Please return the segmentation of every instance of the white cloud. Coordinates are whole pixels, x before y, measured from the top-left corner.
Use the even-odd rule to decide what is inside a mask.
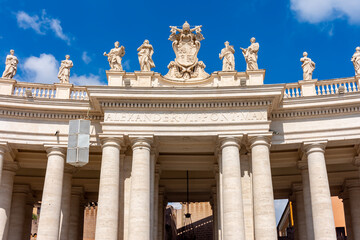
[[[24,81],[40,83],[45,83],[50,84],[54,83],[58,81],[57,77],[59,65],[58,61],[57,61],[53,55],[43,53],[38,57],[32,56],[26,59],[23,66],[23,67],[25,75],[21,77],[25,80]]]
[[[23,76],[21,76],[20,80],[23,81],[39,83],[51,84],[59,82],[57,76],[59,67],[59,63],[52,54],[47,54],[43,53],[38,57],[32,56],[26,59],[22,67],[23,71]],[[100,81],[100,77],[94,74],[84,75],[70,74],[70,83],[77,85],[104,85]]]
[[[63,40],[69,45],[70,43],[70,39],[63,31],[60,20],[48,16],[45,10],[43,10],[41,16],[37,15],[30,16],[29,14],[23,11],[20,11],[16,13],[17,22],[19,27],[25,29],[32,29],[37,33],[43,35],[44,35],[50,30],[59,38]]]
[[[90,63],[92,59],[88,56],[86,51],[84,51],[82,55],[82,59],[86,64]]]
[[[100,77],[96,75],[91,74],[87,75],[81,75],[79,76],[75,74],[74,75],[70,77],[70,83],[77,85],[103,85],[100,81]]]
[[[296,14],[299,20],[311,23],[320,23],[320,22],[332,20],[340,18],[346,18],[350,23],[355,24],[360,24],[360,7],[359,0],[290,0],[291,4],[291,8]]]

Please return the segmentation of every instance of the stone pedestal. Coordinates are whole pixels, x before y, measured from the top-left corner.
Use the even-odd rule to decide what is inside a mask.
[[[56,90],[56,98],[61,99],[70,99],[71,89],[73,86],[72,84],[66,83],[57,83],[55,84]]]
[[[12,95],[14,91],[14,85],[15,85],[17,81],[12,79],[10,79],[0,78],[0,95]]]
[[[304,97],[311,96],[315,96],[316,94],[316,92],[315,85],[317,81],[317,79],[314,79],[310,80],[303,80],[299,81],[299,83],[301,87],[301,95]]]
[[[261,69],[257,70],[247,70],[246,72],[247,78],[246,85],[248,86],[259,85],[263,85],[264,83],[265,74],[265,70]]]
[[[122,141],[122,136],[117,138],[104,138],[102,146],[102,158],[100,179],[98,203],[98,208],[96,222],[96,227],[95,240],[116,240],[118,237],[119,204],[120,184],[120,145]]]
[[[137,82],[137,86],[142,87],[151,87],[152,85],[152,77],[154,76],[154,72],[152,71],[136,71],[134,72],[136,77]]]
[[[129,136],[132,143],[133,156],[132,165],[131,179],[130,202],[129,225],[128,240],[136,240],[140,239],[145,240],[149,240],[151,232],[150,229],[150,207],[151,203],[150,198],[150,156],[152,137],[150,136],[145,136],[141,137],[135,136]]]
[[[219,71],[218,73],[219,77],[219,81],[218,85],[221,86],[239,86],[240,84],[239,80],[236,78],[237,72],[238,71]]]
[[[125,86],[123,79],[124,75],[125,75],[125,71],[117,71],[109,70],[105,72],[107,73],[106,74],[108,82],[108,86]]]
[[[25,220],[26,210],[26,202],[30,188],[28,185],[14,185],[13,192],[11,207],[11,211],[9,229],[9,233],[8,240],[21,240],[23,239],[24,231]]]
[[[65,148],[53,146],[46,148],[48,158],[44,185],[42,197],[41,210],[41,216],[39,222],[37,240],[58,240],[59,236],[60,221],[61,213],[61,204],[62,196],[63,180],[65,160],[65,155],[66,151]]]
[[[307,239],[314,239],[313,217],[312,214],[311,195],[310,191],[309,174],[306,161],[303,161],[298,163],[298,168],[301,169],[302,181],[303,195],[304,201],[303,199],[304,204],[304,208],[306,220],[306,229]]]
[[[296,208],[296,216],[295,220],[296,230],[296,236],[297,234],[299,240],[308,240],[308,238],[306,232],[307,232],[306,219],[304,203],[303,188],[301,184],[293,184],[293,192],[295,196]]]
[[[249,135],[250,144],[251,150],[252,162],[253,184],[254,208],[255,235],[255,239],[260,240],[272,240],[277,239],[277,231],[275,215],[274,200],[272,181],[270,162],[270,154],[269,150],[270,144],[270,135],[259,136],[253,135]]]
[[[326,142],[322,142],[308,142],[304,143],[304,151],[306,152],[308,164],[310,186],[311,198],[312,211],[314,230],[314,239],[319,240],[336,240],[336,236],[333,212],[328,179],[324,154],[325,150]]]
[[[223,186],[222,190],[223,198],[223,233],[224,239],[229,240],[244,240],[245,238],[244,216],[243,209],[241,178],[240,161],[239,151],[240,147],[239,143],[241,140],[242,136],[238,137],[230,136],[219,136],[220,143],[220,147],[222,152],[222,174]]]
[[[12,162],[6,162],[8,161],[4,162],[1,184],[0,185],[0,239],[8,240],[9,220],[10,212],[13,188],[13,184],[15,173],[17,169],[17,164],[16,164]]]
[[[352,180],[346,180],[346,186],[348,190],[349,196],[350,205],[351,213],[351,222],[353,238],[355,240],[359,240],[360,238],[360,206],[359,208],[360,200],[360,184],[359,179],[354,179]]]

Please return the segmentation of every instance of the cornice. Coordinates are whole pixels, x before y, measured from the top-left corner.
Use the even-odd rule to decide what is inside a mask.
[[[335,107],[329,107],[309,109],[301,109],[297,111],[295,110],[288,111],[274,112],[271,115],[271,120],[276,119],[285,119],[304,118],[315,117],[333,115],[342,115],[347,114],[360,113],[360,106],[358,105],[359,106]]]

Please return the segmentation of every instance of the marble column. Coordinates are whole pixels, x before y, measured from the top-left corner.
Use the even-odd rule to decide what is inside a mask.
[[[5,159],[5,153],[6,153],[8,149],[7,144],[0,144],[0,185],[1,183],[3,166]]]
[[[251,150],[252,163],[253,185],[254,207],[254,217],[255,235],[255,239],[260,240],[272,240],[277,239],[277,229],[275,216],[274,199],[270,161],[270,135],[249,135],[250,146]]]
[[[130,141],[131,139],[133,153],[131,177],[130,203],[129,224],[128,240],[149,240],[151,232],[150,229],[151,224],[150,223],[151,217],[150,215],[151,209],[150,192],[151,194],[150,177],[151,164],[150,157],[152,137],[136,137],[130,136]]]
[[[223,198],[223,236],[225,240],[245,240],[244,214],[243,209],[242,187],[241,180],[240,157],[239,153],[241,137],[225,136],[219,136],[220,146],[222,154],[222,176],[223,186],[222,190]]]
[[[223,239],[223,209],[222,189],[222,172],[221,168],[222,164],[222,158],[221,151],[219,151],[218,156],[218,163],[215,167],[216,180],[217,188],[217,193],[218,200],[217,198],[218,210],[218,239],[221,240]]]
[[[25,209],[25,218],[24,225],[23,230],[24,228],[23,234],[23,238],[21,239],[25,239],[27,240],[30,238],[32,225],[33,210],[35,201],[33,197],[32,193],[29,193],[27,199]]]
[[[83,188],[81,187],[72,187],[71,194],[71,208],[69,222],[69,227],[68,240],[77,240],[79,239],[79,235],[80,221],[81,215],[80,217],[81,207],[81,203],[83,192]]]
[[[351,211],[350,201],[349,196],[347,188],[346,190],[340,193],[339,198],[341,198],[343,203],[345,219],[346,229],[347,240],[354,240],[352,226],[351,213]]]
[[[359,207],[360,201],[360,184],[359,179],[355,179],[351,180],[346,180],[346,186],[348,190],[351,212],[351,220],[353,239],[356,240],[360,240],[360,205]]]
[[[69,236],[69,228],[71,208],[71,196],[72,180],[72,176],[75,170],[75,168],[71,166],[65,166],[65,167],[63,179],[62,198],[61,203],[61,211],[60,226],[60,230],[59,239],[62,240],[68,240]]]
[[[12,195],[13,189],[13,184],[15,173],[18,168],[17,164],[13,162],[4,161],[2,176],[2,178],[0,186],[0,239],[8,239],[8,235],[10,215]]]
[[[165,189],[163,187],[159,187],[158,205],[158,226],[157,228],[158,234],[156,239],[159,240],[163,240],[164,236],[164,199],[164,193]]]
[[[100,179],[98,203],[95,238],[97,240],[117,240],[118,238],[119,203],[120,179],[120,151],[122,138],[105,138],[102,143],[102,158]]]
[[[304,201],[303,192],[303,188],[301,184],[293,184],[293,192],[295,196],[296,208],[296,219],[295,217],[296,232],[295,234],[297,235],[299,240],[308,240],[308,238],[306,232],[307,232],[306,219]]]
[[[26,206],[26,202],[30,189],[29,185],[14,185],[13,190],[12,200],[11,207],[11,211],[9,227],[9,233],[8,240],[21,240],[23,239],[24,229],[25,220]]]
[[[212,204],[211,204],[213,212],[213,238],[214,240],[218,240],[218,220],[217,215],[218,217],[217,200],[217,187],[212,187],[211,194],[212,192],[211,200],[212,198]]]
[[[301,170],[302,180],[303,195],[304,201],[303,199],[305,213],[306,223],[306,229],[307,239],[314,239],[313,216],[312,218],[312,214],[311,197],[310,191],[309,174],[306,160],[306,156],[304,161],[298,162],[298,168]]]
[[[336,235],[334,219],[329,185],[326,166],[325,158],[324,153],[325,153],[326,141],[319,141],[317,142],[304,142],[304,150],[307,156],[309,176],[311,199],[313,221],[314,231],[314,239],[319,240],[336,240]]]
[[[42,197],[41,210],[41,216],[39,222],[37,240],[58,240],[59,236],[60,221],[61,213],[61,204],[62,196],[63,180],[65,161],[65,155],[66,151],[65,148],[58,147],[54,146],[55,147],[48,147],[46,148],[48,159],[47,164],[44,184]]]
[[[160,164],[156,164],[155,169],[155,171],[154,196],[154,233],[153,239],[156,240],[158,235],[158,230],[159,212],[159,186],[161,170]]]

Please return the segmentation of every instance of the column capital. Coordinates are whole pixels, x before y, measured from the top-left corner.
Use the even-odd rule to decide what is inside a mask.
[[[47,157],[54,156],[52,155],[57,155],[62,157],[65,158],[66,154],[67,147],[64,145],[45,145],[44,143],[44,147],[47,153]]]
[[[159,187],[159,195],[164,195],[165,193],[165,187]]]
[[[360,156],[356,156],[353,161],[353,164],[356,166],[360,167]]]
[[[243,135],[241,134],[237,135],[219,135],[218,137],[219,145],[220,149],[221,149],[228,146],[235,146],[239,148],[240,150],[240,144],[243,137]]]
[[[303,160],[302,161],[298,161],[297,164],[297,168],[301,170],[307,170],[308,168],[308,166],[307,161]]]
[[[161,169],[161,165],[159,164],[155,164],[155,174],[156,174],[160,175],[162,170]]]
[[[344,190],[339,193],[338,197],[344,201],[345,200],[349,199],[349,194],[347,189],[345,188]]]
[[[65,164],[64,170],[64,174],[65,173],[73,174],[76,173],[79,169],[71,165],[67,164]]]
[[[297,192],[302,192],[303,191],[303,187],[301,183],[293,183],[292,185],[292,189],[294,193]]]
[[[250,148],[252,148],[257,145],[264,145],[270,148],[271,144],[272,133],[264,133],[260,134],[250,134],[248,135],[248,139],[250,146]]]
[[[150,150],[151,150],[151,146],[153,142],[154,138],[153,135],[129,135],[129,139],[131,143],[131,146],[133,150],[138,148],[142,149],[143,148],[147,148]]]
[[[19,166],[17,162],[9,161],[4,161],[3,166],[3,170],[6,171],[14,172],[15,173],[19,168]]]
[[[345,185],[349,192],[350,191],[351,191],[355,189],[360,189],[360,183],[359,179],[349,179],[345,180]]]
[[[303,150],[307,155],[313,152],[320,152],[324,153],[326,148],[327,142],[326,140],[322,141],[317,141],[303,142],[302,147]]]
[[[122,135],[107,135],[103,134],[99,136],[101,142],[102,148],[107,146],[111,146],[116,147],[120,149],[122,147],[120,146],[124,144],[124,136]]]
[[[71,190],[71,195],[79,195],[79,196],[83,195],[84,191],[84,188],[82,187],[72,187]]]
[[[219,165],[220,164],[216,163],[214,165],[214,173],[217,174],[219,173]]]
[[[13,189],[13,193],[19,193],[28,194],[31,190],[29,185],[25,184],[21,185],[17,184],[14,184]]]
[[[0,142],[0,154],[4,154],[10,150],[10,148],[7,142]]]

